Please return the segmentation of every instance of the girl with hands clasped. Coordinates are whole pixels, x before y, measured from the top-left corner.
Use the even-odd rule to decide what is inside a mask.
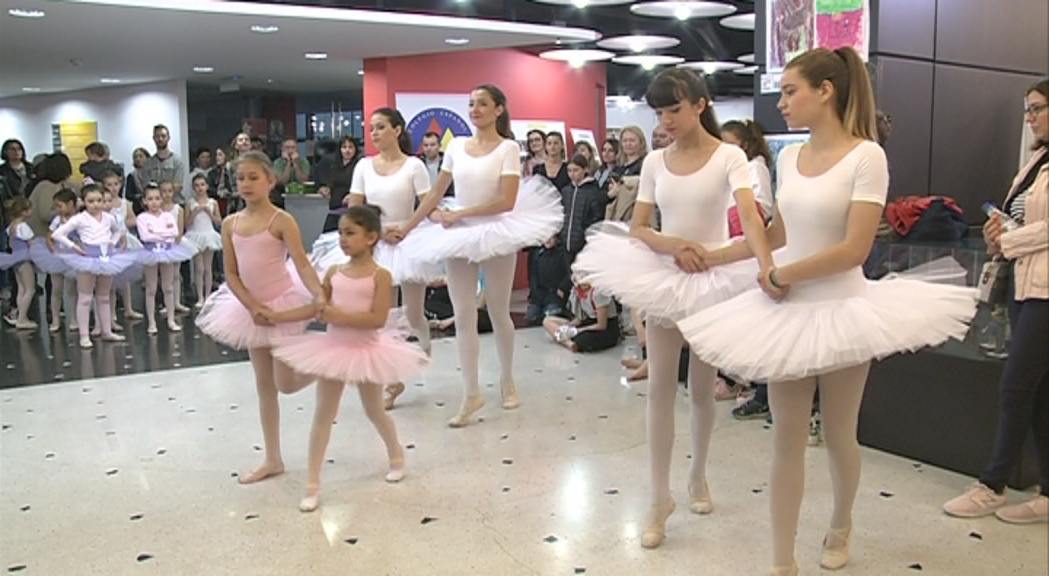
[[[147,333],[151,335],[157,334],[156,313],[156,296],[158,284],[158,272],[166,310],[168,328],[172,332],[179,332],[183,329],[175,320],[176,311],[174,289],[174,276],[177,272],[177,265],[194,257],[193,251],[182,244],[179,227],[172,213],[162,210],[163,201],[158,187],[151,183],[146,185],[143,198],[146,211],[137,216],[136,227],[144,249],[137,252],[140,261],[145,268],[146,293],[145,297],[148,326]]]
[[[284,472],[280,448],[278,392],[295,393],[313,380],[294,373],[287,365],[273,357],[270,348],[278,338],[302,333],[306,327],[306,321],[275,325],[266,315],[272,311],[298,307],[312,302],[318,313],[328,303],[318,277],[305,254],[298,225],[290,215],[274,206],[270,200],[270,192],[277,183],[271,160],[261,153],[247,152],[238,158],[236,169],[237,189],[246,206],[243,210],[225,219],[222,228],[223,250],[226,281],[207,301],[196,320],[198,326],[204,333],[221,343],[236,349],[248,349],[255,376],[265,448],[265,461],[256,470],[239,478],[241,484],[250,484]],[[296,283],[290,270],[288,257],[302,283]]]
[[[308,480],[305,495],[300,503],[300,511],[311,512],[318,507],[321,469],[345,384],[356,384],[366,415],[375,427],[386,447],[389,465],[385,478],[389,482],[398,482],[404,477],[404,449],[399,443],[394,422],[385,409],[382,385],[397,383],[419,375],[428,364],[428,354],[406,340],[407,332],[395,327],[386,328],[392,302],[392,274],[373,259],[373,252],[382,231],[379,209],[370,205],[352,206],[339,220],[340,247],[349,258],[349,262],[331,267],[325,275],[322,288],[329,302],[319,310],[309,304],[277,313],[268,309],[261,312],[272,322],[294,322],[317,318],[329,325],[326,333],[311,333],[285,339],[274,349],[273,354],[297,372],[318,378],[316,411],[310,438]]]
[[[670,488],[670,469],[675,432],[674,414],[679,356],[685,340],[673,322],[690,313],[726,300],[752,287],[758,266],[753,262],[729,265],[707,252],[729,241],[726,213],[733,197],[739,206],[747,237],[765,265],[772,262],[753,197],[747,161],[743,150],[720,141],[720,128],[710,104],[712,100],[702,77],[684,68],[662,71],[650,85],[645,99],[656,112],[661,126],[676,137],[671,146],[647,154],[641,167],[640,186],[630,230],[617,223],[607,223],[591,234],[586,247],[577,259],[573,269],[579,280],[618,297],[624,303],[646,315],[649,376],[647,419],[652,498],[650,510],[641,535],[642,547],[658,548],[665,539],[667,520],[676,507]],[[691,512],[708,515],[714,508],[706,477],[706,460],[714,428],[716,368],[692,356],[688,367],[692,459],[688,480]],[[657,231],[651,225],[656,207],[662,212],[663,230]]]
[[[222,222],[217,201],[209,196],[207,179],[201,174],[197,174],[192,181],[194,196],[187,202],[188,222],[184,237],[199,250],[194,257],[193,266],[194,285],[198,296],[194,308],[202,308],[207,297],[211,294],[213,282],[212,274],[214,254],[222,250],[222,237],[216,230],[216,226],[220,226]]]
[[[798,56],[787,66],[782,79],[779,107],[790,129],[809,128],[810,143],[786,147],[778,156],[778,205],[767,235],[772,246],[787,245],[772,263],[767,254],[754,249],[764,243],[750,241],[753,230],[744,228],[749,241],[707,254],[705,261],[730,261],[757,255],[760,261],[759,288],[677,322],[682,333],[701,360],[752,381],[767,381],[774,425],[774,449],[770,480],[773,576],[797,575],[794,546],[804,488],[806,446],[813,396],[818,388],[835,504],[824,541],[820,566],[831,571],[846,566],[853,529],[852,510],[860,481],[860,451],[856,436],[859,409],[871,359],[964,337],[976,308],[974,289],[919,281],[917,275],[867,282],[860,267],[870,252],[887,194],[888,172],[884,151],[876,142],[874,97],[865,64],[855,50],[847,47],[832,51],[821,47]],[[736,200],[741,211],[753,206],[751,201]]]

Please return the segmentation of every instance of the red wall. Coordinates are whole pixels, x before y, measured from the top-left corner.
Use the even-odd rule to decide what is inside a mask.
[[[600,143],[605,133],[606,72],[604,63],[592,63],[575,70],[566,63],[541,59],[537,56],[514,49],[498,49],[403,57],[368,59],[364,61],[364,111],[369,111],[385,106],[395,106],[397,93],[416,93],[467,94],[477,85],[489,83],[499,86],[507,96],[511,118],[561,121],[565,122],[568,150],[572,145],[568,128],[591,129]],[[523,256],[519,259],[515,283],[516,288],[527,288],[527,270]],[[377,153],[366,137],[366,153]]]

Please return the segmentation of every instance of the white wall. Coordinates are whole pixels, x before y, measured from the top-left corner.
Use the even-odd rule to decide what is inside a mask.
[[[157,83],[128,86],[119,86],[55,94],[31,95],[0,99],[0,138],[17,138],[23,141],[29,159],[37,154],[52,151],[51,124],[60,122],[97,121],[99,139],[110,147],[112,159],[130,168],[133,149],[143,146],[152,153],[155,149],[152,139],[152,127],[157,124],[169,126],[171,137],[170,147],[187,163],[187,175],[191,165],[187,148],[188,120],[186,99],[186,86],[184,81],[170,81]]]
[[[656,124],[655,114],[647,105],[640,103],[631,109],[625,108],[615,105],[609,105],[606,109],[606,123],[609,128],[621,128],[631,124],[639,126],[645,131],[646,137],[650,137],[652,130]],[[714,102],[714,109],[719,122],[723,123],[729,120],[753,118],[753,98],[739,98],[727,100],[718,100]]]

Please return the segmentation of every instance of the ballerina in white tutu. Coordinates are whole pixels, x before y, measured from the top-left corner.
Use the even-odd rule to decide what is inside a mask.
[[[478,382],[479,343],[477,329],[476,290],[479,270],[483,270],[486,278],[488,307],[494,329],[497,351],[501,367],[500,379],[503,410],[517,409],[519,402],[512,371],[514,334],[509,308],[518,251],[527,246],[540,244],[558,232],[564,219],[559,193],[541,179],[520,180],[520,150],[511,133],[506,97],[500,89],[490,84],[473,89],[469,101],[470,117],[476,129],[474,137],[454,139],[449,145],[436,183],[407,223],[392,232],[392,239],[403,238],[403,248],[415,257],[436,263],[445,262],[449,291],[455,312],[456,338],[464,384],[464,395],[459,411],[448,423],[455,428],[467,425],[472,415],[486,404]],[[436,210],[453,180],[459,209]],[[432,217],[439,225],[422,223]]]
[[[671,69],[658,74],[647,91],[646,100],[655,111],[662,127],[676,137],[674,145],[649,153],[642,164],[637,202],[630,231],[613,222],[593,230],[573,269],[580,279],[609,292],[646,315],[649,373],[647,420],[652,492],[651,508],[640,539],[645,548],[659,547],[665,539],[667,520],[676,507],[670,489],[670,468],[675,431],[674,414],[679,356],[685,341],[673,322],[688,313],[729,299],[753,285],[759,267],[753,263],[726,265],[708,256],[708,251],[729,241],[727,210],[735,197],[749,237],[764,241],[761,219],[755,206],[746,155],[739,148],[722,142],[709,91],[701,77],[686,69]],[[688,481],[691,512],[709,515],[714,508],[706,477],[706,462],[715,420],[716,367],[691,357],[688,380],[691,409],[691,464]],[[657,206],[662,213],[662,232],[654,230],[649,224]],[[758,244],[757,252],[768,254],[767,244]]]
[[[804,485],[806,443],[813,396],[818,387],[835,503],[820,562],[823,569],[841,569],[848,561],[853,525],[852,510],[860,478],[860,453],[856,435],[859,409],[871,359],[964,337],[975,310],[975,290],[902,278],[867,282],[860,267],[870,252],[887,194],[888,174],[884,151],[876,143],[874,96],[864,63],[852,48],[832,50],[820,48],[796,57],[783,73],[779,106],[789,127],[811,129],[810,143],[786,147],[778,157],[778,208],[767,234],[774,246],[787,245],[772,267],[762,266],[759,288],[679,322],[680,329],[701,359],[748,380],[769,381],[769,397],[774,423],[774,453],[770,478],[773,576],[797,575],[794,546]],[[708,256],[733,260],[751,256],[747,245],[739,244]]]
[[[383,231],[373,253],[376,262],[391,273],[395,293],[392,302],[397,303],[396,290],[398,286],[407,319],[423,350],[429,354],[431,349],[430,329],[424,310],[426,284],[443,276],[443,268],[439,263],[423,261],[401,244],[399,228],[413,216],[418,198],[430,190],[429,174],[422,161],[411,154],[411,138],[401,113],[392,108],[381,108],[373,113],[370,120],[370,133],[372,142],[379,151],[378,155],[362,159],[354,170],[348,201],[350,207],[367,204],[381,208]],[[406,390],[403,381],[386,385],[385,407],[391,410],[397,397]],[[349,260],[344,254],[342,261]]]
[[[203,174],[197,174],[192,181],[194,196],[187,203],[188,223],[185,233],[185,239],[197,248],[198,252],[193,258],[193,271],[197,300],[193,307],[198,309],[202,308],[206,299],[212,293],[213,281],[212,271],[215,253],[222,250],[222,236],[216,229],[222,222],[217,201],[208,196],[209,189],[207,179]]]
[[[142,244],[136,236],[130,233],[129,228],[135,227],[136,221],[130,202],[122,197],[123,179],[114,172],[108,171],[102,175],[104,209],[114,217],[121,229],[121,238],[116,245],[119,250],[137,254],[142,248]],[[137,263],[114,277],[110,295],[110,303],[113,332],[123,332],[123,327],[117,322],[116,305],[116,298],[118,291],[123,299],[125,311],[125,319],[129,321],[142,319],[143,315],[133,310],[131,296],[131,285],[143,279],[144,265]],[[96,336],[100,325],[95,307],[95,328],[92,332],[92,336]]]
[[[32,205],[23,197],[17,196],[6,201],[4,209],[13,216],[7,231],[10,239],[11,253],[0,252],[0,272],[5,273],[8,269],[13,270],[17,286],[17,318],[12,325],[19,330],[33,330],[38,327],[37,323],[29,320],[27,315],[34,298],[36,289],[36,271],[31,254],[31,244],[34,239],[33,230],[27,222],[32,216]]]
[[[146,292],[145,299],[148,324],[147,333],[155,336],[158,331],[156,321],[156,297],[158,285],[158,272],[166,310],[168,330],[179,333],[182,329],[175,319],[174,277],[180,264],[194,257],[194,252],[181,242],[182,238],[178,224],[171,212],[162,211],[161,191],[152,184],[147,184],[144,193],[143,200],[146,210],[137,216],[137,228],[143,244],[143,249],[138,252],[139,261],[145,266]]]

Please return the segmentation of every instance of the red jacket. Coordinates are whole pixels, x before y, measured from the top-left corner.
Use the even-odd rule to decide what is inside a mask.
[[[957,205],[953,198],[938,196],[907,196],[896,200],[888,204],[885,209],[887,221],[896,231],[901,236],[907,236],[913,227],[919,220],[923,212],[937,199],[942,199],[945,207],[961,216],[964,212]]]

